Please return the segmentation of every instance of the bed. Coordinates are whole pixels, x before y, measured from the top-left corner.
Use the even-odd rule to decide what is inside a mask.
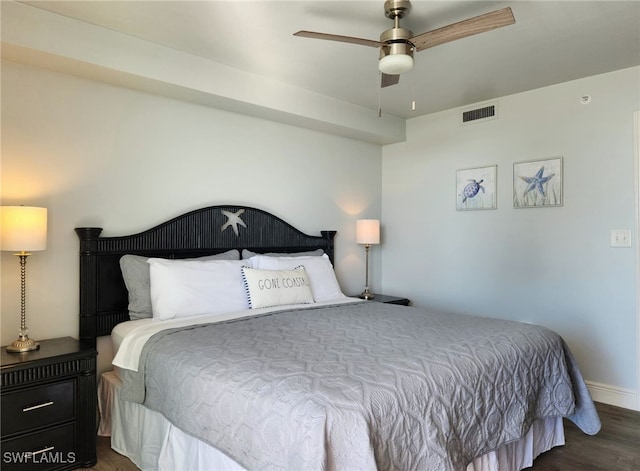
[[[441,313],[350,298],[342,293],[333,271],[335,231],[321,231],[321,236],[306,235],[275,215],[256,208],[226,205],[197,209],[139,234],[101,238],[101,228],[76,228],[80,241],[80,337],[94,345],[98,336],[111,335],[115,353],[113,371],[103,374],[100,383],[101,433],[111,435],[112,448],[130,458],[141,469],[323,469],[332,470],[400,469],[489,471],[524,469],[541,453],[564,443],[562,417],[571,418],[586,434],[597,434],[601,422],[570,350],[559,335],[542,327],[508,321]],[[127,260],[149,279],[140,284]],[[141,292],[146,298],[146,305],[136,298]]]

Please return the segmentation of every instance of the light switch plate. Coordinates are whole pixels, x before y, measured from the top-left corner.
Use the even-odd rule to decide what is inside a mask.
[[[610,247],[620,247],[627,248],[631,247],[631,230],[619,230],[611,229],[611,236]]]

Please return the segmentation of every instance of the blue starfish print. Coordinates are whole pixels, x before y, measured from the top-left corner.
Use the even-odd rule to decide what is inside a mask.
[[[531,191],[535,189],[539,191],[542,196],[546,196],[543,185],[547,183],[555,174],[551,174],[547,176],[543,177],[544,167],[543,165],[533,177],[519,177],[525,181],[528,185],[523,194],[523,196],[527,195]]]
[[[244,221],[239,216],[244,213],[245,209],[240,209],[235,213],[229,212],[231,211],[221,210],[221,211],[228,219],[226,223],[220,228],[222,233],[227,227],[232,227],[235,234],[239,235],[238,224],[246,228],[247,227]]]

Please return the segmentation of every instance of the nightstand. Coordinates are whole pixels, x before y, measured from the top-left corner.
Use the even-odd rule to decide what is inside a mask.
[[[1,434],[2,456],[1,466],[3,470],[62,470],[93,466],[96,462],[96,349],[69,337],[40,341],[40,349],[24,353],[10,353],[2,346],[0,371],[1,377]]]
[[[409,306],[410,300],[406,298],[399,297],[380,294],[374,293],[374,298],[369,301],[371,301],[398,305]]]

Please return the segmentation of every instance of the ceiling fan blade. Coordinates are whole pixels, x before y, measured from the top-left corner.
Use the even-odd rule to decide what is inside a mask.
[[[419,51],[466,37],[516,23],[512,12],[511,7],[502,9],[498,10],[462,21],[418,35],[409,40],[416,46],[416,50]]]
[[[330,34],[308,31],[297,31],[299,32],[294,33],[294,36],[306,37],[308,38],[328,40],[363,45],[373,47],[379,47],[383,45],[378,41],[359,38],[355,37],[345,36]]]
[[[398,83],[400,79],[400,75],[390,75],[383,73],[382,72],[381,83],[381,88],[385,88],[385,87],[394,85]]]

